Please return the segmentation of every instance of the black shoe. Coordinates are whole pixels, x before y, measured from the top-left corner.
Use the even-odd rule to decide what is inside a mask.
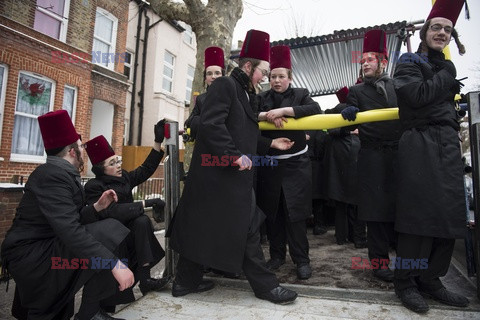
[[[354,245],[355,248],[358,249],[367,248],[367,242],[365,241],[361,241],[363,242],[356,242]]]
[[[202,280],[202,282],[195,288],[188,288],[183,286],[179,284],[174,281],[173,283],[172,290],[172,294],[174,297],[178,297],[186,295],[190,293],[195,293],[202,292],[210,290],[214,288],[214,283],[211,281],[206,280]]]
[[[429,307],[427,303],[422,296],[416,287],[411,287],[403,290],[399,290],[395,289],[395,293],[400,299],[405,307],[417,313],[424,313],[428,311]]]
[[[320,235],[324,234],[328,231],[327,228],[328,227],[316,225],[313,228],[313,234],[316,235]]]
[[[297,270],[297,278],[301,280],[305,280],[310,278],[312,274],[312,271],[310,265],[311,264],[305,263],[303,264],[298,265]]]
[[[419,288],[420,292],[424,295],[442,303],[448,305],[459,307],[467,307],[469,303],[469,300],[463,296],[450,291],[445,288],[437,289],[439,290],[429,291],[424,290],[421,288]]]
[[[140,281],[139,288],[142,294],[142,295],[146,295],[148,292],[153,291],[159,291],[166,287],[166,285],[170,282],[171,278],[169,275],[168,277],[164,277],[159,279],[151,278],[147,279],[143,281]]]
[[[273,303],[280,304],[287,304],[291,303],[295,300],[297,296],[296,292],[285,288],[281,286],[279,286],[267,292],[261,293],[255,293],[255,296],[260,299],[267,300]]]
[[[392,270],[388,269],[374,269],[373,272],[374,276],[379,279],[386,282],[393,282],[394,278],[394,274]]]
[[[278,270],[284,263],[285,265],[285,259],[273,258],[266,263],[266,267],[270,270],[273,271]]]
[[[122,318],[116,318],[112,317],[105,312],[104,310],[100,309],[99,310],[90,320],[126,320]],[[77,313],[74,317],[74,320],[80,320],[80,318]]]

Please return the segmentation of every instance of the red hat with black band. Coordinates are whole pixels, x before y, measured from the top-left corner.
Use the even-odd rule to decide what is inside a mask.
[[[271,48],[270,61],[270,69],[272,70],[278,68],[282,68],[291,69],[291,61],[290,50],[289,46],[283,45],[278,45],[280,46],[275,46]]]
[[[380,29],[373,29],[366,32],[364,36],[363,49],[363,53],[372,52],[383,54],[386,57],[388,57],[387,43],[386,32]]]
[[[270,60],[270,47],[269,34],[264,32],[252,29],[247,32],[240,54],[240,58],[250,58],[267,61],[268,63]]]
[[[87,153],[90,160],[93,165],[94,165],[103,161],[116,154],[113,149],[103,135],[101,135],[92,139],[85,143]]]
[[[222,68],[223,69],[225,68],[224,63],[224,54],[223,50],[219,47],[209,47],[205,49],[204,56],[204,61],[205,69],[209,67],[210,66],[218,66]]]
[[[439,17],[445,18],[451,21],[454,27],[464,4],[466,0],[436,0],[429,15],[426,20],[428,20]]]
[[[44,145],[45,150],[51,150],[64,147],[74,143],[81,138],[80,136],[76,131],[69,115],[67,111],[62,109],[63,110],[52,111],[38,117],[38,121]]]

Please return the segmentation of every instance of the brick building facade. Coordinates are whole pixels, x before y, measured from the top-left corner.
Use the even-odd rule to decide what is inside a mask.
[[[77,130],[85,141],[99,134],[104,134],[119,155],[122,151],[124,130],[125,104],[128,86],[127,79],[123,74],[123,60],[126,43],[129,0],[58,0],[54,1],[42,0],[19,1],[13,0],[3,0],[0,5],[0,182],[9,182],[14,175],[27,176],[40,164],[46,161],[36,119],[41,114],[63,108],[68,110]]]

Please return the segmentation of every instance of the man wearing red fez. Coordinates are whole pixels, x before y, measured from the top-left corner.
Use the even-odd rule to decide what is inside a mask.
[[[259,227],[263,221],[263,214],[257,209],[253,187],[253,174],[251,157],[259,153],[264,155],[269,147],[288,149],[294,144],[287,138],[278,138],[273,140],[261,139],[258,126],[255,86],[268,74],[270,49],[269,34],[251,29],[247,34],[240,54],[239,67],[234,69],[229,77],[218,77],[208,89],[205,100],[206,109],[201,112],[200,123],[189,172],[185,187],[167,235],[173,249],[179,253],[179,258],[176,268],[176,274],[172,289],[172,295],[176,297],[195,292],[207,291],[213,288],[213,282],[203,280],[203,266],[231,273],[244,273],[257,297],[281,304],[289,303],[296,299],[296,293],[279,285],[276,275],[266,268],[260,241]]]
[[[225,75],[224,57],[224,53],[222,49],[218,47],[208,47],[204,53],[204,63],[205,67],[204,72],[203,79],[206,86],[206,91],[208,88],[215,79]],[[202,93],[196,97],[195,101],[195,105],[191,113],[188,118],[185,122],[185,127],[190,129],[190,136],[193,141],[196,137],[199,125],[200,119],[200,114],[203,109],[204,102],[206,97],[206,93]]]
[[[448,305],[466,307],[469,302],[467,298],[446,289],[439,278],[446,274],[450,264],[456,238],[465,238],[465,212],[466,208],[463,177],[464,169],[458,137],[459,125],[453,96],[461,91],[454,64],[445,58],[442,51],[457,34],[454,27],[465,0],[437,0],[420,32],[421,42],[417,53],[406,53],[400,57],[394,75],[400,118],[404,130],[399,143],[399,176],[397,209],[395,227],[398,234],[397,260],[425,261],[424,269],[395,269],[395,289],[404,306],[418,313],[428,312],[429,306],[424,297],[429,297]]]
[[[310,266],[309,247],[306,230],[306,219],[311,216],[312,188],[312,170],[310,158],[307,153],[308,149],[305,131],[294,131],[281,130],[277,131],[263,131],[262,136],[268,139],[274,139],[280,137],[286,137],[295,143],[292,148],[285,150],[272,149],[268,150],[268,155],[278,159],[278,165],[270,167],[263,166],[258,168],[257,193],[259,206],[267,216],[266,223],[269,242],[270,259],[267,263],[267,267],[271,270],[276,270],[285,263],[287,244],[291,258],[296,266],[298,279],[305,280],[311,277],[312,271]],[[321,113],[320,105],[311,98],[307,89],[301,88],[292,88],[291,84],[292,78],[290,48],[284,45],[271,47],[270,63],[271,71],[269,76],[271,89],[258,95],[259,101],[259,119],[268,121],[281,128],[288,118],[299,118]]]
[[[367,246],[370,262],[378,265],[378,261],[389,261],[389,249],[395,242],[394,224],[395,218],[396,192],[396,179],[398,142],[401,132],[400,120],[391,120],[389,121],[377,122],[362,124],[358,126],[361,147],[358,157],[358,219],[367,222]],[[387,39],[385,30],[373,29],[366,32],[364,36],[363,51],[360,71],[362,82],[350,88],[346,101],[347,107],[341,111],[343,118],[349,120],[356,120],[356,112],[377,109],[396,107],[397,101],[393,81],[385,70],[388,62]],[[382,281],[393,282],[393,271],[388,268],[379,268],[373,269],[373,275]]]
[[[360,141],[358,135],[358,129],[352,130],[352,127],[343,127],[327,130],[331,140],[326,154],[326,166],[328,169],[326,174],[328,199],[335,200],[335,235],[337,244],[342,245],[348,241],[353,242],[355,248],[363,248],[367,247],[366,236],[366,223],[358,219],[358,214],[357,205],[358,201],[357,196],[358,191],[357,184],[357,169],[358,155],[360,148]],[[346,108],[346,103],[349,90],[346,86],[335,92],[340,103],[331,109],[327,109],[325,113],[332,114],[340,114],[342,110]]]
[[[117,197],[113,190],[104,191],[97,201],[89,206],[85,206],[83,189],[81,185],[79,169],[82,165],[84,149],[68,114],[65,110],[58,110],[38,117],[39,125],[47,155],[46,163],[36,168],[30,175],[12,225],[3,242],[1,252],[4,265],[15,280],[17,293],[12,310],[15,317],[33,319],[69,319],[73,314],[75,293],[83,286],[82,304],[74,319],[115,319],[99,308],[100,301],[113,295],[118,289],[122,291],[134,284],[133,274],[115,253],[119,245],[128,234],[129,230],[116,220],[109,219],[86,225],[79,224],[81,215],[94,215],[102,213]],[[100,266],[94,264],[93,259],[101,260]]]
[[[164,154],[161,145],[164,138],[164,120],[160,120],[154,127],[155,139],[152,150],[143,163],[134,170],[127,172],[121,168],[121,161],[103,135],[96,137],[85,143],[87,153],[93,166],[92,171],[95,175],[95,179],[90,179],[85,186],[85,195],[89,205],[95,203],[101,196],[103,190],[112,189],[116,192],[118,199],[117,203],[112,204],[108,209],[92,217],[84,216],[84,223],[111,218],[119,220],[130,230],[130,234],[126,241],[126,257],[130,262],[130,267],[139,283],[139,288],[143,295],[151,291],[158,291],[164,288],[169,281],[168,277],[159,279],[151,277],[150,269],[160,261],[166,254],[154,234],[154,229],[149,217],[144,214],[144,208],[153,207],[153,217],[158,222],[162,221],[162,211],[166,203],[159,198],[149,199],[139,202],[133,202],[132,189],[147,180],[157,169]],[[108,301],[102,301],[102,307],[110,312],[115,310],[115,305],[135,301],[131,288],[120,293]]]

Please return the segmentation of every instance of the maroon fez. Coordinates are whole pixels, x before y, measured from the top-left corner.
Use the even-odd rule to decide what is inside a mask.
[[[76,132],[71,119],[67,111],[62,109],[44,114],[38,117],[38,121],[44,145],[45,150],[55,149],[67,146],[76,142],[81,136]]]
[[[225,68],[224,63],[224,53],[222,49],[218,47],[207,47],[209,48],[205,49],[204,56],[204,61],[205,69],[209,67],[210,66],[218,66],[222,68],[223,69]]]
[[[336,95],[340,103],[346,103],[347,97],[349,90],[346,86],[336,92]]]
[[[364,36],[363,53],[370,52],[374,52],[383,54],[386,56],[388,56],[387,44],[386,33],[384,30],[378,29],[374,29],[366,32]]]
[[[289,46],[283,45],[278,45],[280,46],[275,46],[271,48],[270,61],[270,69],[272,70],[276,68],[282,68],[291,69],[291,61],[290,50]]]
[[[463,6],[465,0],[436,0],[428,17],[427,16],[427,20],[438,17],[446,18],[452,22],[453,26],[455,26],[457,20]]]
[[[247,32],[240,54],[240,58],[251,58],[255,59],[262,60],[269,62],[270,58],[270,47],[269,34],[264,32],[252,29]]]
[[[110,145],[106,139],[103,135],[100,135],[86,142],[86,150],[89,158],[92,164],[94,165],[101,162],[114,155],[115,153]]]

